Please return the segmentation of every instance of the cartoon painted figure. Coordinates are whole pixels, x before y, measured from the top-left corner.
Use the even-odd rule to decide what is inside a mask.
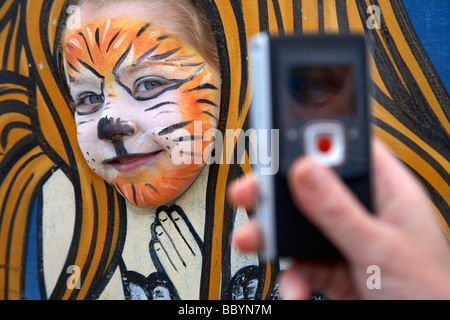
[[[62,45],[64,57],[64,70],[75,110],[78,143],[89,167],[127,199],[127,231],[122,261],[119,266],[125,299],[161,299],[198,298],[205,252],[201,234],[206,214],[203,203],[208,196],[205,175],[208,171],[207,161],[214,137],[207,134],[218,127],[220,112],[221,82],[216,52],[209,54],[203,48],[208,44],[193,47],[191,34],[180,33],[173,23],[162,21],[155,13],[164,14],[174,9],[161,1],[149,1],[143,6],[154,11],[143,16],[137,1],[123,1],[116,3],[103,3],[101,13],[91,14],[93,3],[85,2],[80,3],[83,21],[78,28],[66,30]],[[258,280],[254,259],[236,255],[234,280],[227,290],[228,298],[250,299],[256,296]],[[128,15],[121,15],[122,10],[111,10],[129,3]],[[149,238],[141,241],[137,233],[147,234]],[[112,297],[107,286],[105,297]],[[151,251],[135,249],[144,246]],[[174,18],[179,25],[184,19]],[[132,227],[138,219],[140,226]],[[136,207],[144,208],[136,214]],[[189,204],[184,204],[184,199],[189,199]],[[148,230],[141,231],[144,224]],[[192,6],[192,1],[183,3]],[[241,218],[247,215],[242,211]],[[214,42],[210,35],[208,41]]]

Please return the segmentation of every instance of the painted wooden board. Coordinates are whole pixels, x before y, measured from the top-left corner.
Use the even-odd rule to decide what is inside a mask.
[[[261,261],[255,256],[241,256],[229,245],[228,237],[233,228],[247,220],[247,213],[232,207],[226,202],[226,186],[231,180],[251,170],[248,164],[213,164],[174,206],[155,208],[144,213],[126,203],[122,196],[91,171],[78,148],[73,112],[69,107],[59,67],[57,39],[61,31],[59,23],[68,14],[62,0],[5,0],[0,3],[0,299],[194,298],[199,299],[251,298],[262,299],[277,298],[275,278],[280,269],[280,264]],[[374,133],[412,170],[428,189],[444,232],[449,236],[450,210],[450,138],[450,101],[448,92],[413,26],[407,10],[401,0],[199,0],[215,33],[221,66],[222,90],[219,129],[224,133],[229,129],[246,128],[248,111],[252,100],[248,72],[248,39],[259,31],[269,31],[273,34],[332,33],[365,33],[370,42],[371,81],[373,85],[371,121]],[[202,259],[194,262],[189,274],[175,273],[163,264],[156,264],[148,247],[154,236],[149,230],[155,222],[155,217],[164,213],[183,221],[202,253]],[[78,269],[81,282],[69,284]],[[144,270],[138,269],[141,262],[152,266]]]

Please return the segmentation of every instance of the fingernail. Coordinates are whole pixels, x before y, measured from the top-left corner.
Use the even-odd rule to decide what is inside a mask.
[[[175,211],[174,210],[171,214],[172,220],[176,222],[177,221],[182,217]]]
[[[153,248],[155,251],[159,251],[163,248],[162,247],[160,243],[156,241],[156,242],[153,243]]]
[[[321,192],[325,186],[327,182],[327,177],[324,171],[324,169],[315,164],[310,164],[304,173],[297,176],[296,182],[298,186],[307,192],[311,194],[316,194]]]
[[[164,230],[161,226],[157,226],[155,229],[157,236],[161,236],[164,232]]]
[[[165,222],[168,218],[168,216],[166,212],[162,211],[163,212],[160,212],[158,217],[161,222]]]
[[[281,281],[280,286],[280,295],[282,300],[297,300],[297,296],[298,296],[296,289],[291,285],[289,281],[283,280],[285,281]]]

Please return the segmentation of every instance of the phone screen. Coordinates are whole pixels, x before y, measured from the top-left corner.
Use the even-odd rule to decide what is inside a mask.
[[[351,67],[346,65],[323,66],[294,66],[289,69],[286,88],[288,88],[288,95],[287,99],[290,116],[296,119],[306,118],[337,117],[350,117],[353,113],[353,77]]]

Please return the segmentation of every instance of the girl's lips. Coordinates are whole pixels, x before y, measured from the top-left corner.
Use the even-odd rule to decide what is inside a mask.
[[[147,163],[156,157],[164,151],[160,150],[155,152],[143,154],[131,154],[125,157],[118,157],[110,159],[103,161],[103,164],[111,167],[121,172],[127,172],[135,170]]]

